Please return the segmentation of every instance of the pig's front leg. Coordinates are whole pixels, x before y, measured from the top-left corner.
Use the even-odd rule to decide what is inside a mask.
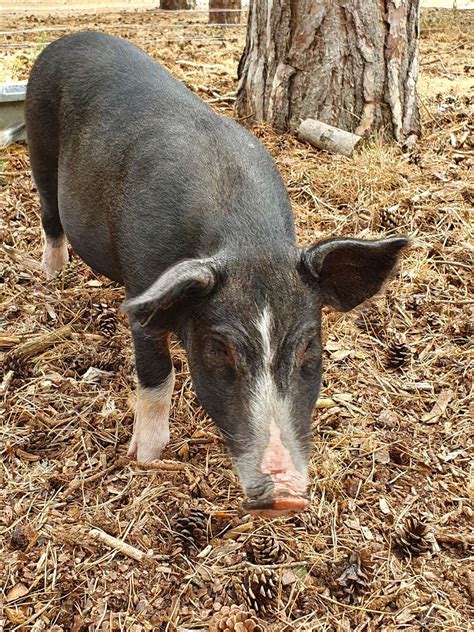
[[[137,400],[133,435],[127,455],[134,457],[140,462],[150,462],[160,458],[162,451],[169,441],[169,415],[173,390],[175,381],[174,371],[170,357],[166,330],[150,337],[139,325],[132,325],[132,332],[135,350],[135,356],[138,380]]]

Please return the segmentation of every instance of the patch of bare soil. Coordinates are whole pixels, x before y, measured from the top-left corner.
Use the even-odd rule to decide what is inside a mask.
[[[473,618],[474,569],[472,563],[472,320],[473,95],[465,79],[472,77],[472,27],[466,14],[435,12],[423,15],[421,81],[425,136],[411,153],[376,139],[351,159],[320,153],[264,126],[253,129],[275,158],[292,198],[301,245],[334,234],[375,237],[396,232],[408,234],[414,242],[386,293],[352,316],[326,312],[325,369],[321,398],[314,414],[314,444],[311,465],[311,509],[300,516],[268,521],[240,513],[241,491],[218,433],[196,402],[182,350],[173,345],[177,382],[172,413],[172,438],[161,465],[146,469],[124,459],[132,428],[134,376],[129,330],[119,310],[123,290],[92,272],[76,256],[63,276],[47,282],[39,269],[41,254],[38,199],[24,146],[11,146],[1,158],[0,177],[3,228],[1,317],[0,536],[1,628],[12,630],[84,631],[101,630],[402,630],[408,631],[468,630]],[[2,36],[2,73],[25,79],[38,51],[59,33],[45,28],[100,28],[133,40],[166,65],[218,111],[231,116],[236,69],[245,31],[207,28],[202,16],[175,17],[151,11],[140,13],[13,19],[4,30],[33,29],[37,31]]]

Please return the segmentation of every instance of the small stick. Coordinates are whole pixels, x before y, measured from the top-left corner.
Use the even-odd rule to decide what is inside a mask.
[[[329,408],[337,406],[337,404],[333,399],[329,398],[319,398],[314,406],[318,409],[322,409]]]
[[[107,475],[126,464],[129,463],[129,459],[126,457],[120,457],[113,464],[106,468],[100,471],[95,474],[83,479],[74,479],[62,495],[62,500],[66,499],[71,495],[79,488],[84,485],[88,484],[106,476]]]
[[[447,544],[461,544],[466,547],[474,545],[474,536],[467,534],[467,535],[445,532],[435,532],[435,537],[437,541]]]
[[[14,371],[10,369],[4,376],[1,383],[0,384],[0,396],[2,396],[6,394],[7,393],[11,383],[14,375]]]
[[[0,336],[0,348],[8,348],[14,346],[20,342],[20,338],[15,336]]]
[[[261,564],[257,565],[247,561],[236,564],[225,568],[225,572],[232,570],[232,571],[242,569],[271,569],[275,570],[285,568],[294,568],[303,567],[307,566],[308,562],[303,560],[299,561],[284,562],[279,564]]]
[[[128,544],[121,540],[110,535],[109,534],[98,529],[93,529],[89,531],[89,536],[95,540],[99,540],[108,546],[131,558],[141,562],[146,555],[145,553],[133,546]]]
[[[30,270],[34,272],[42,272],[42,268],[41,264],[24,253],[23,252],[5,244],[2,244],[1,247],[5,254],[16,263],[22,264],[25,268]]]
[[[206,103],[215,103],[224,102],[231,103],[235,101],[236,101],[236,97],[230,96],[221,96],[219,97],[218,97],[206,100]]]
[[[135,461],[130,461],[130,465],[133,465],[141,469],[148,470],[178,471],[186,471],[193,468],[188,464],[173,461],[164,460],[148,463],[142,463]]]
[[[11,351],[18,357],[24,359],[37,355],[53,345],[63,341],[68,338],[70,338],[74,328],[70,325],[66,325],[58,329],[50,332],[19,345]]]

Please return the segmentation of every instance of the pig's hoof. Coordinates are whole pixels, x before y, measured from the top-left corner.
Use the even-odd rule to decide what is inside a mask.
[[[130,443],[127,453],[127,457],[133,458],[136,456],[137,452],[137,442],[135,438],[133,437]]]
[[[141,444],[135,437],[132,437],[127,454],[128,457],[135,458],[136,461],[140,463],[149,463],[160,459],[163,450],[166,444],[158,442],[154,445],[150,442]]]
[[[48,278],[52,278],[56,273],[61,271],[67,264],[69,259],[66,241],[64,237],[63,237],[54,243],[49,242],[46,240],[43,252],[42,262],[42,266]]]

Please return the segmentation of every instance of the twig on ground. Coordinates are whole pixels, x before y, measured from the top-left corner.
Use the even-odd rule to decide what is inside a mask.
[[[98,529],[91,529],[89,532],[89,536],[95,540],[99,540],[108,546],[127,556],[132,558],[140,562],[146,557],[146,553],[132,546],[117,538],[110,535],[109,534]]]
[[[74,330],[72,325],[69,324],[57,329],[46,333],[20,345],[16,347],[13,351],[16,357],[23,359],[26,359],[39,354],[51,346],[58,343],[62,342],[66,339],[70,338]]]
[[[74,479],[62,495],[62,500],[66,499],[70,496],[78,489],[82,486],[84,486],[102,478],[103,478],[115,470],[130,462],[127,457],[120,457],[113,464],[106,468],[100,471],[95,474],[83,479]]]

